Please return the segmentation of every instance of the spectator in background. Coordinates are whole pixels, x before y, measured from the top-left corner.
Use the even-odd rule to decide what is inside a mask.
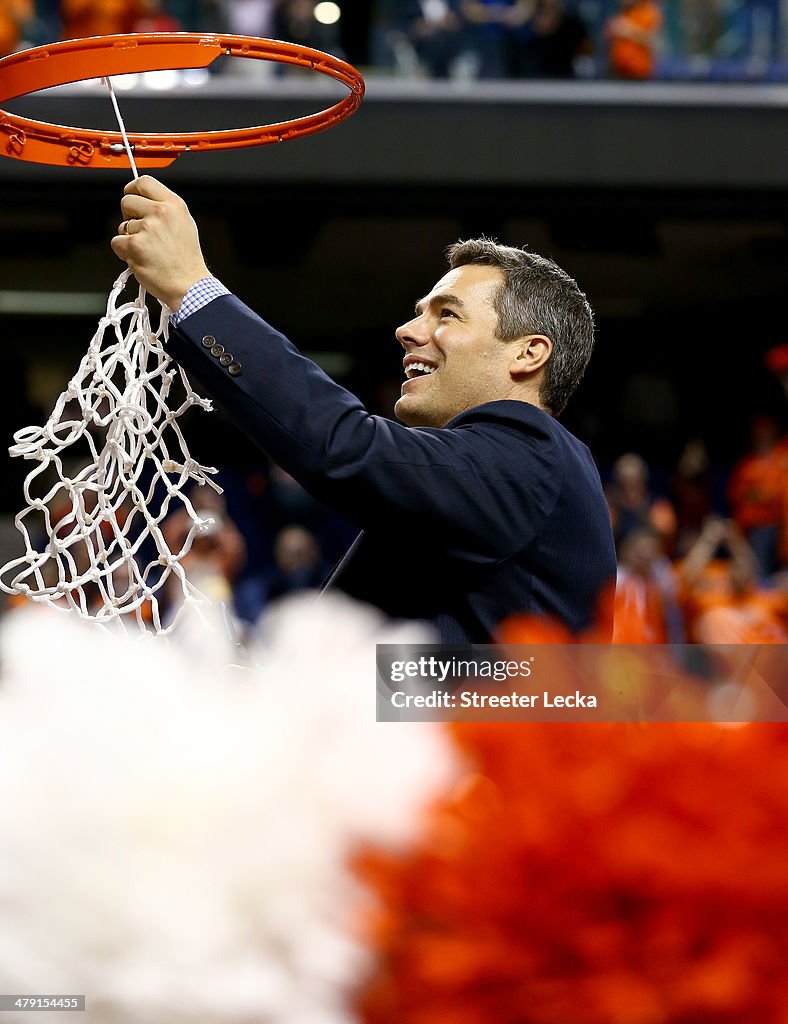
[[[734,465],[729,484],[728,495],[734,519],[752,547],[761,577],[768,577],[780,568],[779,556],[784,504],[788,493],[788,441],[782,438],[776,418],[769,416],[757,416],[751,425],[751,451]]]
[[[190,550],[180,561],[190,582],[203,594],[216,603],[223,603],[229,608],[232,604],[232,589],[244,566],[246,558],[246,546],[241,534],[227,513],[224,498],[206,487],[194,490],[190,497],[197,512],[204,520],[213,520],[206,530],[194,537]],[[185,508],[180,508],[168,516],[162,525],[162,532],[169,549],[174,552],[181,551],[193,522]],[[178,607],[183,597],[180,578],[172,572],[167,582],[167,596],[173,607]]]
[[[764,588],[758,582],[757,563],[752,549],[734,522],[712,517],[707,520],[697,539],[678,566],[680,585],[680,600],[687,624],[688,638],[691,642],[711,644],[763,644],[788,642],[788,593]]]
[[[684,52],[690,60],[709,60],[717,55],[725,32],[725,16],[726,0],[680,0],[678,7],[679,49]]]
[[[431,78],[448,78],[451,67],[460,51],[462,20],[458,11],[457,0],[414,0],[408,7],[405,16],[406,34],[424,68]]]
[[[670,497],[676,514],[679,542],[683,533],[697,535],[706,519],[712,513],[714,483],[710,465],[709,455],[704,441],[699,438],[692,438],[685,443],[670,481]]]
[[[662,541],[667,552],[671,551],[676,531],[676,515],[668,499],[653,496],[649,490],[648,466],[638,454],[627,453],[615,461],[612,471],[612,479],[606,493],[617,550],[621,551],[621,544],[633,530],[648,527],[655,531]]]
[[[742,0],[730,4],[727,10],[727,31],[733,38],[736,52],[750,73],[757,76],[764,75],[769,63],[785,57],[783,37],[785,16],[784,5],[778,0]]]
[[[587,28],[579,14],[565,5],[564,0],[535,0],[535,4],[529,17],[525,19],[521,27],[513,31],[514,46],[513,53],[513,72],[516,77],[561,79],[575,77],[575,60],[582,55],[591,55],[591,45]]]
[[[532,8],[531,0],[462,0],[461,12],[467,23],[467,33],[470,44],[478,60],[478,77],[486,79],[511,77],[514,70],[514,56],[517,46],[515,35],[530,16]]]
[[[131,32],[140,9],[138,0],[61,0],[62,38],[66,39]]]
[[[183,27],[180,23],[170,12],[164,0],[137,0],[138,12],[133,27],[133,32],[175,32],[182,31]]]
[[[216,0],[221,20],[229,32],[236,34],[269,37],[273,35],[274,16],[277,5],[277,0]],[[249,63],[253,65],[261,64],[264,62],[236,62],[240,64]]]
[[[215,0],[168,0],[166,5],[169,13],[186,31],[199,31],[203,26],[207,9],[215,6]]]
[[[613,642],[620,644],[648,644],[681,643],[685,639],[682,615],[678,603],[678,580],[672,567],[664,552],[659,534],[651,528],[638,527],[629,533],[621,546],[615,596]]]
[[[604,31],[609,43],[608,55],[610,71],[614,77],[625,79],[649,79],[654,77],[656,69],[656,57],[660,31],[662,26],[662,17],[659,6],[652,0],[620,0],[620,12],[608,21]]]
[[[337,24],[323,24],[315,18],[315,0],[281,0],[274,11],[273,32],[276,37],[294,43],[330,52],[341,57]]]
[[[23,31],[27,23],[33,19],[35,12],[32,0],[0,0],[0,56],[4,56],[14,52],[20,44]]]
[[[280,531],[275,540],[274,549],[275,566],[267,593],[270,600],[301,590],[319,588],[325,577],[326,571],[319,545],[314,535],[306,529],[297,525],[289,525]]]

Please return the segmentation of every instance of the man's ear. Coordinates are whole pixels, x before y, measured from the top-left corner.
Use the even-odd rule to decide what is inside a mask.
[[[552,352],[552,342],[546,335],[526,335],[513,342],[513,354],[510,366],[510,372],[513,378],[522,379],[532,376],[544,367]]]

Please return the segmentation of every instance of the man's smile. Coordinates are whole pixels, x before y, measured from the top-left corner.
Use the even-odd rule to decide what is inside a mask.
[[[436,371],[437,368],[423,363],[413,363],[406,369],[405,374],[408,380],[422,376],[426,376]]]
[[[437,369],[436,365],[424,359],[411,354],[403,360],[404,369],[407,380],[411,380],[434,373]]]

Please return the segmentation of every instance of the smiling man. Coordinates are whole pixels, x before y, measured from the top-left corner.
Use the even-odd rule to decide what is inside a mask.
[[[504,284],[504,272],[500,267],[471,263],[459,265],[459,260],[495,255],[496,247],[485,240],[453,246],[451,260],[457,264],[416,307],[416,317],[398,329],[396,336],[407,353],[403,362],[406,378],[394,414],[407,425],[442,427],[461,412],[493,400],[523,399],[539,404],[534,379],[550,357],[552,345],[546,336],[526,334],[516,346],[500,344],[496,296]]]
[[[601,593],[615,576],[615,557],[608,514],[598,474],[588,449],[555,420],[583,375],[593,347],[593,320],[589,304],[575,282],[550,259],[479,238],[449,248],[449,271],[416,306],[415,316],[397,330],[406,377],[395,411],[400,423],[373,415],[211,276],[203,260],[195,224],[181,198],[147,175],[128,185],[121,206],[124,219],[111,246],[129,265],[140,283],[174,312],[168,350],[256,443],[321,501],[339,511],[363,530],[329,582],[395,617],[430,619],[446,643],[486,642],[506,617],[521,612],[550,617],[579,633],[593,622]]]

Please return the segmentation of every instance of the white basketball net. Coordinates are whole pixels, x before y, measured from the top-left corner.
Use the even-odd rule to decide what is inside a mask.
[[[16,432],[10,454],[36,462],[24,483],[25,507],[14,520],[24,539],[25,553],[0,569],[0,589],[78,613],[82,617],[162,633],[171,631],[178,613],[164,629],[157,596],[167,584],[170,603],[175,582],[181,609],[204,598],[188,581],[181,563],[196,536],[214,525],[198,515],[183,489],[192,481],[222,491],[207,475],[217,472],[192,460],[177,420],[194,404],[210,412],[211,402],[195,394],[186,377],[165,351],[169,311],[162,307],[158,330],[152,331],[143,288],[132,301],[120,302],[131,271],[125,271],[116,281],[108,300],[107,309],[78,369],[43,427],[30,426]],[[180,505],[187,510],[191,525],[179,551],[170,551],[160,525]]]

